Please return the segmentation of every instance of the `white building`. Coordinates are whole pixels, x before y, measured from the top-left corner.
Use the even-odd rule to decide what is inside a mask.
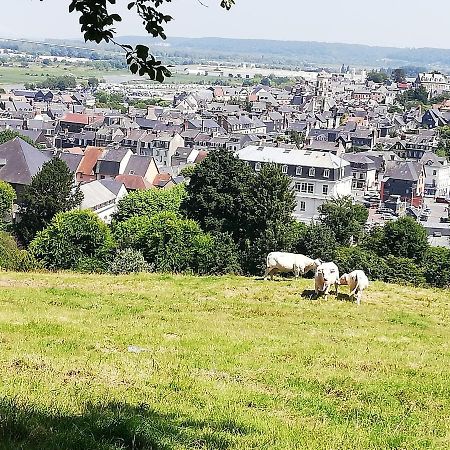
[[[79,209],[91,209],[100,219],[106,223],[110,223],[113,215],[117,210],[117,205],[120,199],[127,195],[127,191],[124,185],[111,179],[106,179],[102,180],[97,180],[80,185],[80,189],[84,197]]]
[[[441,95],[446,92],[450,92],[450,80],[445,75],[438,73],[419,73],[416,80],[416,87],[423,86],[428,93],[430,98],[435,97]]]
[[[296,197],[296,205],[294,216],[300,220],[306,222],[318,217],[318,208],[327,200],[343,196],[351,195],[352,175],[350,163],[329,152],[325,152],[291,149],[280,147],[268,147],[248,146],[236,152],[237,156],[248,163],[255,171],[259,171],[264,163],[275,163],[281,166],[282,172],[292,178],[292,184]]]
[[[426,178],[425,179],[425,196],[446,197],[450,195],[450,165],[446,158],[439,157],[432,152],[425,152],[420,162],[424,165]]]

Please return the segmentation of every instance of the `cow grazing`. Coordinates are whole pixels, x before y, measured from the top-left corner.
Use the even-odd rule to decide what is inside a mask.
[[[272,252],[268,254],[266,261],[266,268],[264,277],[265,281],[269,275],[272,281],[274,275],[277,273],[293,272],[296,278],[310,271],[314,271],[321,262],[320,260],[314,260],[304,255],[291,253],[279,252]]]
[[[369,286],[369,281],[364,271],[360,270],[356,270],[346,274],[342,275],[340,279],[340,285],[348,285],[350,290],[349,297],[355,297],[358,305],[360,305],[363,290]]]
[[[336,296],[338,295],[339,278],[339,271],[337,266],[332,262],[323,263],[316,268],[315,277],[315,290],[316,296],[323,294],[327,300],[330,288],[334,283]]]

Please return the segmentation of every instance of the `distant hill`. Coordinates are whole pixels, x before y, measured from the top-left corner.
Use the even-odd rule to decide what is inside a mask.
[[[118,40],[130,44],[145,43],[167,54],[184,52],[187,56],[192,55],[229,60],[234,58],[251,62],[300,65],[305,64],[328,65],[346,65],[376,67],[423,66],[431,68],[450,69],[450,49],[422,48],[401,48],[335,43],[249,39],[207,38],[191,38],[171,37],[164,42],[165,46],[155,46],[155,42],[152,38],[133,36],[124,36]]]

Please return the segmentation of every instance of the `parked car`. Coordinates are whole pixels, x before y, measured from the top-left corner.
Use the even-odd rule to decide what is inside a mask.
[[[450,199],[449,199],[445,197],[436,197],[436,200],[435,198],[436,203],[445,203],[449,204],[450,203]]]

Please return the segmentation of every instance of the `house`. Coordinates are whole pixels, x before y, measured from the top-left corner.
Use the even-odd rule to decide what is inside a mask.
[[[416,78],[415,85],[417,87],[423,87],[428,92],[429,98],[432,98],[443,94],[450,91],[450,81],[447,76],[440,73],[419,73]]]
[[[365,192],[376,187],[376,165],[372,159],[359,153],[342,154],[343,159],[350,163],[352,172],[352,190],[357,190]]]
[[[63,132],[76,133],[80,133],[85,126],[93,122],[95,118],[86,114],[72,113],[67,113],[59,120],[59,127]]]
[[[352,175],[350,163],[330,152],[324,152],[283,148],[281,147],[248,146],[236,152],[239,158],[246,162],[256,171],[260,171],[263,164],[271,162],[280,165],[282,172],[290,177],[292,181],[292,186],[295,192],[296,204],[294,216],[303,221],[309,221],[318,217],[318,208],[326,201],[339,196],[351,195]]]
[[[422,121],[421,122],[423,127],[430,128],[435,128],[446,125],[450,124],[450,111],[441,111],[437,109],[430,109],[426,111],[422,117]]]
[[[425,170],[425,196],[442,197],[448,197],[450,193],[450,165],[447,159],[443,157],[438,157],[434,152],[425,152],[420,161],[423,165]]]
[[[130,149],[124,148],[111,148],[104,151],[98,159],[95,169],[96,179],[99,180],[99,179],[114,178],[118,175],[124,174],[127,166],[133,153]]]
[[[419,162],[405,161],[394,161],[389,163],[381,183],[381,199],[384,203],[391,195],[399,195],[402,200],[413,206],[418,207],[422,206],[425,190],[425,170],[423,165]]]
[[[90,209],[102,220],[106,223],[110,223],[113,215],[117,210],[117,205],[121,198],[128,194],[124,185],[114,180],[95,180],[88,183],[85,183],[80,186],[80,189],[83,194],[83,199],[79,209]]]
[[[92,181],[96,179],[96,174],[95,170],[98,160],[106,149],[100,147],[88,146],[85,151],[76,173],[76,178],[77,182],[82,183],[88,182]]]
[[[51,159],[40,151],[17,136],[16,138],[0,145],[0,179],[9,183],[15,189],[19,202],[25,185],[30,185],[32,179],[41,169],[43,165]]]

